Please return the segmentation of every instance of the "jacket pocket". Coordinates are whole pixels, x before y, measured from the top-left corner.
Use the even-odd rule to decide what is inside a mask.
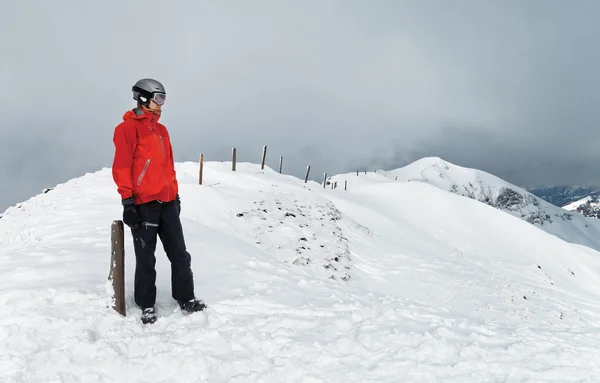
[[[150,158],[148,158],[140,175],[138,176],[137,181],[137,185],[139,186],[143,179],[145,175],[150,164]]]

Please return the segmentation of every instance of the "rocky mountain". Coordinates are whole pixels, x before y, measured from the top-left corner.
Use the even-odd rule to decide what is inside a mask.
[[[573,203],[591,195],[600,195],[600,188],[591,186],[576,186],[561,185],[557,186],[524,188],[534,195],[541,198],[546,201],[560,207]]]
[[[600,218],[600,198],[597,194],[593,194],[571,203],[562,207],[566,210],[579,213],[587,217],[594,218]]]
[[[456,165],[437,157],[426,157],[401,168],[389,171],[378,170],[379,173],[395,180],[413,182],[425,182],[453,193],[477,200],[490,206],[518,217],[536,226],[569,242],[574,242],[600,250],[600,220],[592,219],[574,211],[568,211],[541,198],[522,188],[484,171]]]

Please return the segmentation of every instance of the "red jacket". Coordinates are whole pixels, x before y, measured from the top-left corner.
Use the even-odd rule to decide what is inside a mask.
[[[178,187],[170,138],[166,127],[158,122],[159,117],[140,108],[136,108],[126,112],[123,117],[123,121],[115,128],[113,140],[115,147],[112,175],[122,199],[134,196],[136,205],[155,200],[166,202],[174,200],[178,192]]]

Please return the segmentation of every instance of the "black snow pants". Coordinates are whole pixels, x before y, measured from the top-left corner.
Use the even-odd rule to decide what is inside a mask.
[[[167,202],[154,201],[136,206],[140,217],[140,224],[137,228],[132,230],[136,260],[134,283],[134,302],[142,308],[153,307],[156,300],[156,271],[155,266],[156,262],[155,251],[157,243],[157,235],[160,239],[165,252],[171,263],[171,281],[172,297],[177,301],[194,299],[194,289],[193,274],[191,268],[191,257],[186,249],[177,201]]]

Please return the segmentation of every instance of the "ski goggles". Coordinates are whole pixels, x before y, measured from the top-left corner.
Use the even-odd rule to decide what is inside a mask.
[[[156,103],[158,105],[162,105],[165,103],[166,99],[166,94],[164,93],[154,93],[152,99],[152,101]]]

